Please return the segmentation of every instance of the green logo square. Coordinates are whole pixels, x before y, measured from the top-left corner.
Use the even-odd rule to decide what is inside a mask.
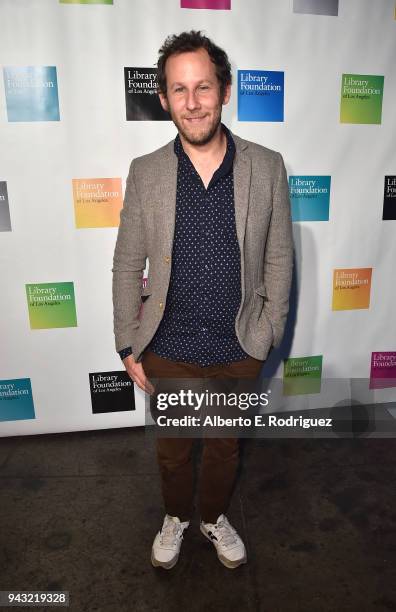
[[[26,284],[26,292],[30,324],[31,329],[40,329],[53,328],[72,327],[77,326],[76,309],[75,304],[74,287],[73,282],[63,282],[61,283]]]
[[[341,86],[340,121],[342,123],[367,124],[381,124],[382,112],[382,106],[384,83],[384,76],[349,74],[343,74]]]
[[[320,393],[321,389],[322,359],[322,355],[317,356],[312,356],[295,358],[291,358],[284,360],[284,368],[283,393],[285,396],[292,395]]]

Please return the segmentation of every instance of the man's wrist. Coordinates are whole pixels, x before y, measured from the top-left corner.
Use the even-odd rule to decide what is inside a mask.
[[[121,359],[122,360],[131,355],[133,356],[133,352],[131,347],[126,347],[126,348],[120,350],[118,353]]]

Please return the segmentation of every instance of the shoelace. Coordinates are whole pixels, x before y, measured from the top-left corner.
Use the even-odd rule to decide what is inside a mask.
[[[218,537],[219,542],[226,547],[237,542],[237,540],[232,530],[231,526],[224,521],[220,521],[220,522],[214,525],[215,532]]]
[[[177,536],[182,529],[181,525],[170,520],[166,522],[161,531],[160,542],[161,540],[161,545],[174,545]]]

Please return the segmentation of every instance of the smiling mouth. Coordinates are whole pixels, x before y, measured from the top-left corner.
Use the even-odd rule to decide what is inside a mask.
[[[206,116],[201,116],[203,117],[188,117],[184,118],[188,121],[193,122],[198,122],[206,118],[204,117]]]

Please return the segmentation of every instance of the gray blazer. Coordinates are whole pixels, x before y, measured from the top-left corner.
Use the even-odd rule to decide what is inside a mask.
[[[272,346],[278,346],[281,341],[288,311],[293,261],[293,244],[288,182],[282,156],[276,152],[232,134],[236,147],[234,166],[234,191],[237,237],[241,254],[241,304],[235,320],[235,330],[242,348],[255,359],[265,360]],[[134,357],[138,362],[153,337],[163,316],[170,279],[175,218],[178,159],[174,151],[174,140],[151,153],[132,160],[127,180],[125,195],[113,260],[113,297],[115,346],[117,351],[132,345]],[[142,279],[147,257],[149,261],[148,283],[142,290]],[[142,295],[146,297],[139,317]]]

